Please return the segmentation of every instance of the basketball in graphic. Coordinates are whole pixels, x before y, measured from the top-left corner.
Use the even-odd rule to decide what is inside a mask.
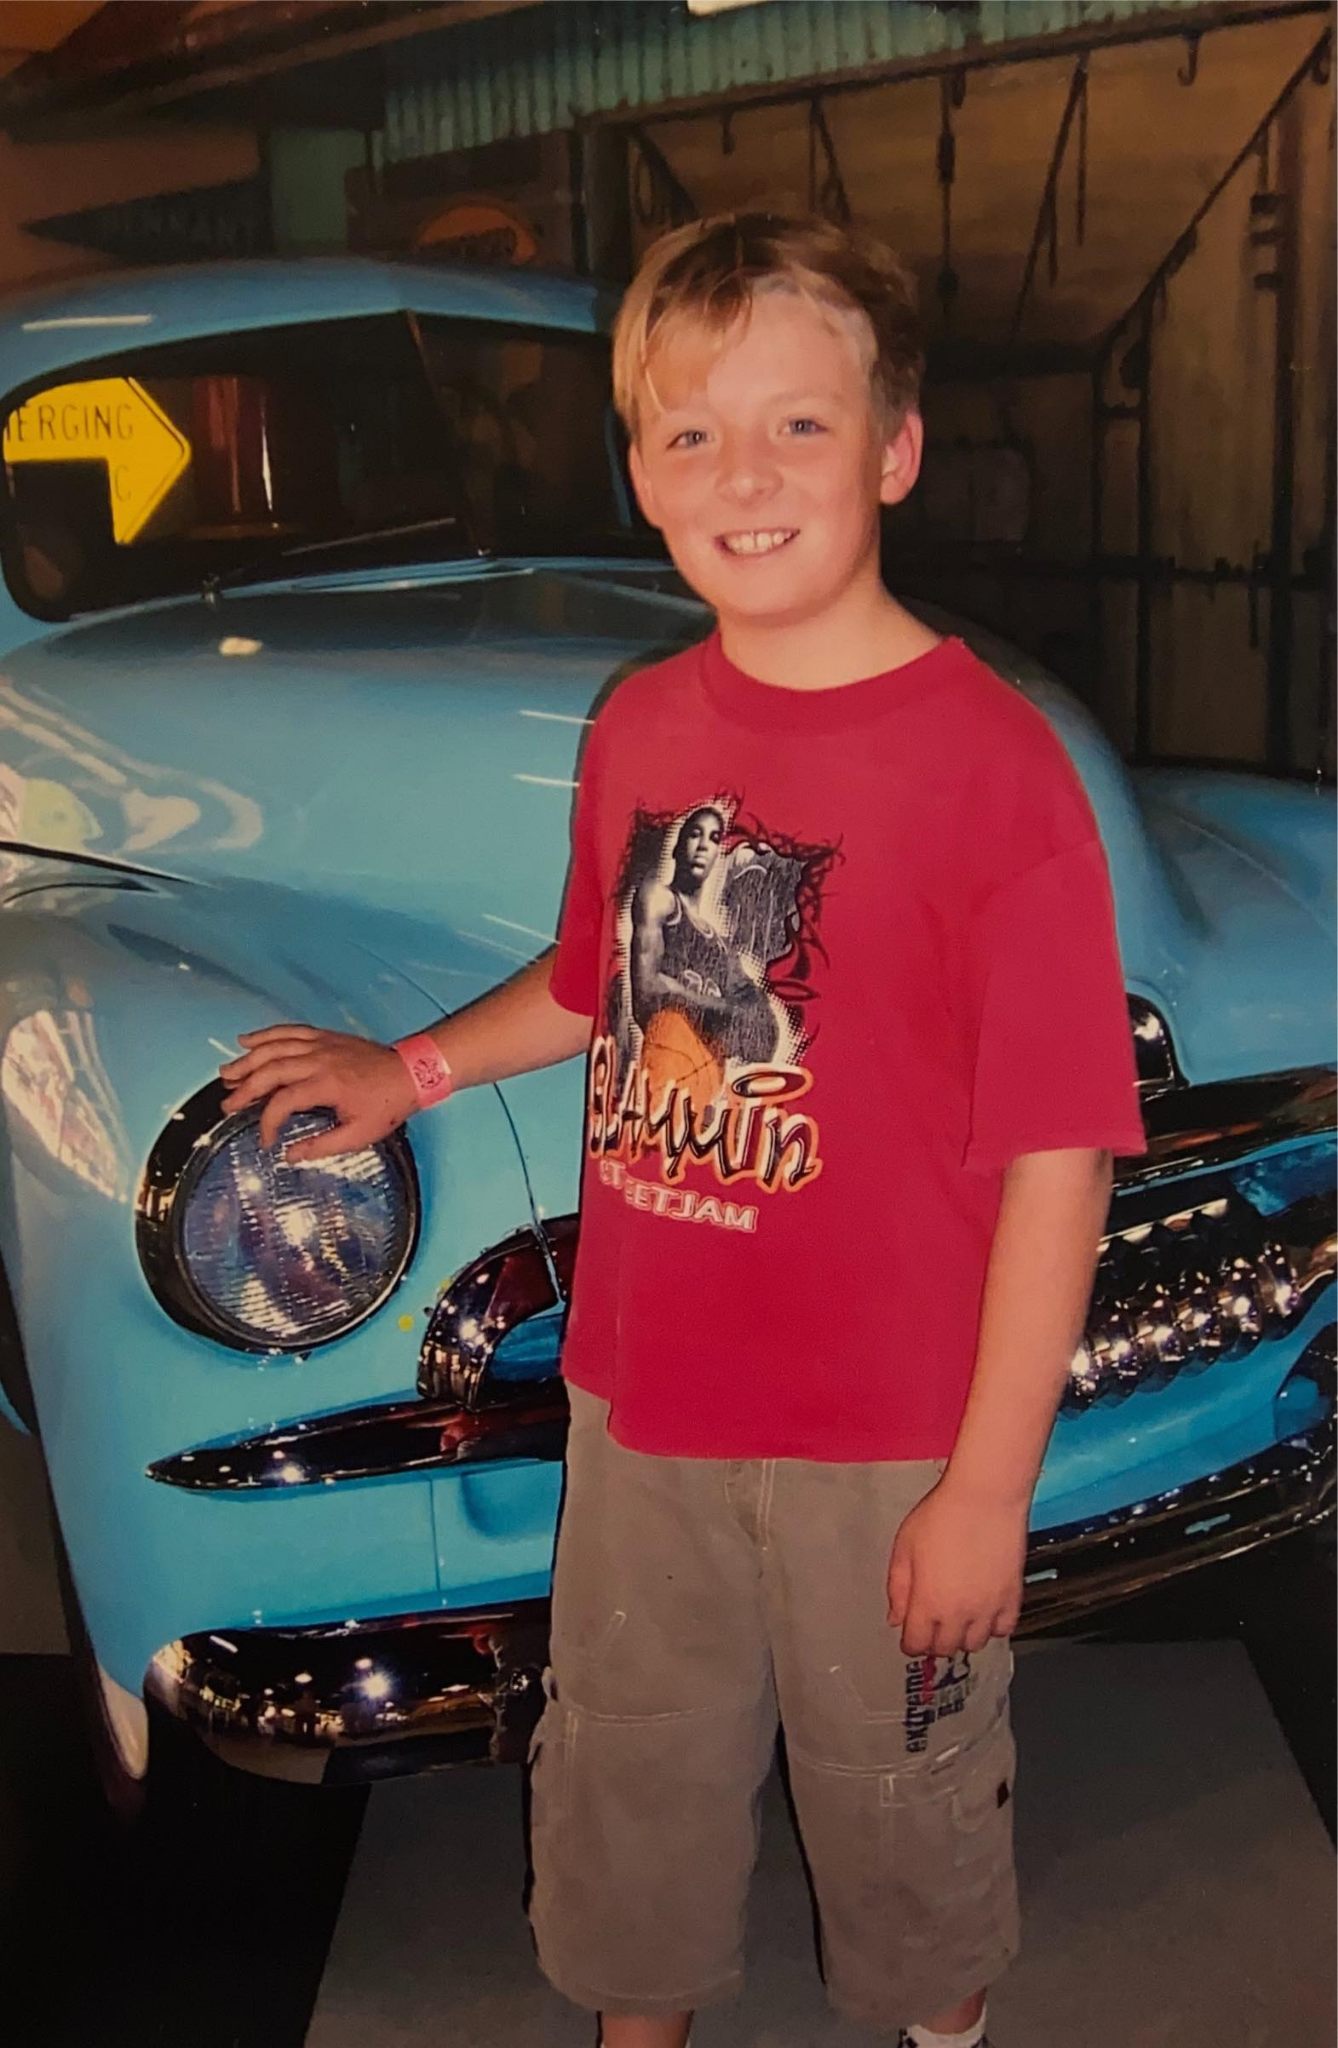
[[[649,1080],[649,1099],[652,1110],[660,1105],[668,1086],[675,1083],[684,1090],[694,1111],[702,1111],[716,1096],[725,1084],[722,1062],[681,1011],[664,1007],[653,1015],[644,1030],[641,1061]]]

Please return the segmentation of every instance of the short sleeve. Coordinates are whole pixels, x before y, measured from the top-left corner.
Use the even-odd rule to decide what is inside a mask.
[[[589,735],[582,759],[573,821],[571,857],[558,932],[557,949],[549,984],[552,997],[562,1007],[584,1017],[594,1017],[600,1004],[601,940],[604,905],[600,876],[598,837],[599,772],[602,743],[597,723]]]
[[[963,1163],[972,1168],[996,1171],[1026,1152],[1090,1147],[1128,1156],[1145,1150],[1133,1046],[1106,861],[1099,839],[1092,839],[1044,859],[993,892],[972,927],[967,967],[974,1040],[970,1133]]]

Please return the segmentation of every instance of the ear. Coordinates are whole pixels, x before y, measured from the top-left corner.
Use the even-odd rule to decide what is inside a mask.
[[[910,493],[919,475],[923,453],[924,431],[922,418],[917,410],[911,409],[904,414],[893,432],[885,439],[881,454],[879,495],[881,503],[891,506],[901,503]]]
[[[660,528],[663,522],[658,512],[655,493],[637,445],[634,441],[629,449],[628,460],[629,472],[638,504],[647,522],[654,527]]]

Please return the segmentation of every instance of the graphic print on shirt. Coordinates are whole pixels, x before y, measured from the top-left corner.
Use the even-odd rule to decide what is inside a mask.
[[[772,1194],[800,1190],[821,1172],[820,1129],[810,1106],[796,1107],[814,1085],[808,1057],[817,1032],[818,977],[825,958],[819,932],[823,884],[841,855],[835,847],[799,844],[744,816],[738,798],[716,796],[673,815],[639,810],[633,816],[616,893],[612,964],[601,1031],[592,1047],[586,1138],[606,1184],[622,1188],[633,1205],[669,1217],[755,1227],[756,1211],[722,1203],[709,1193],[709,1181],[729,1189],[748,1183]],[[705,1198],[685,1184],[690,1171],[708,1180]],[[647,1164],[658,1170],[659,1187],[644,1178]]]

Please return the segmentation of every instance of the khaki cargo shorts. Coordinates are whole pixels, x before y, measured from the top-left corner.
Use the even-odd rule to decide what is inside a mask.
[[[659,1458],[624,1450],[607,1434],[607,1406],[573,1387],[567,1492],[557,1548],[549,1699],[533,1747],[531,1915],[542,1969],[555,1987],[578,2004],[610,2013],[655,2016],[720,2001],[740,1988],[746,1897],[758,1845],[758,1798],[782,1723],[792,1792],[817,1899],[828,1998],[845,2017],[890,2032],[954,2003],[995,1979],[1019,1948],[1011,1837],[1014,1752],[1008,1716],[1011,1649],[998,1638],[979,1654],[905,1659],[886,1617],[886,1569],[897,1525],[942,1473],[943,1462],[864,1464]]]

